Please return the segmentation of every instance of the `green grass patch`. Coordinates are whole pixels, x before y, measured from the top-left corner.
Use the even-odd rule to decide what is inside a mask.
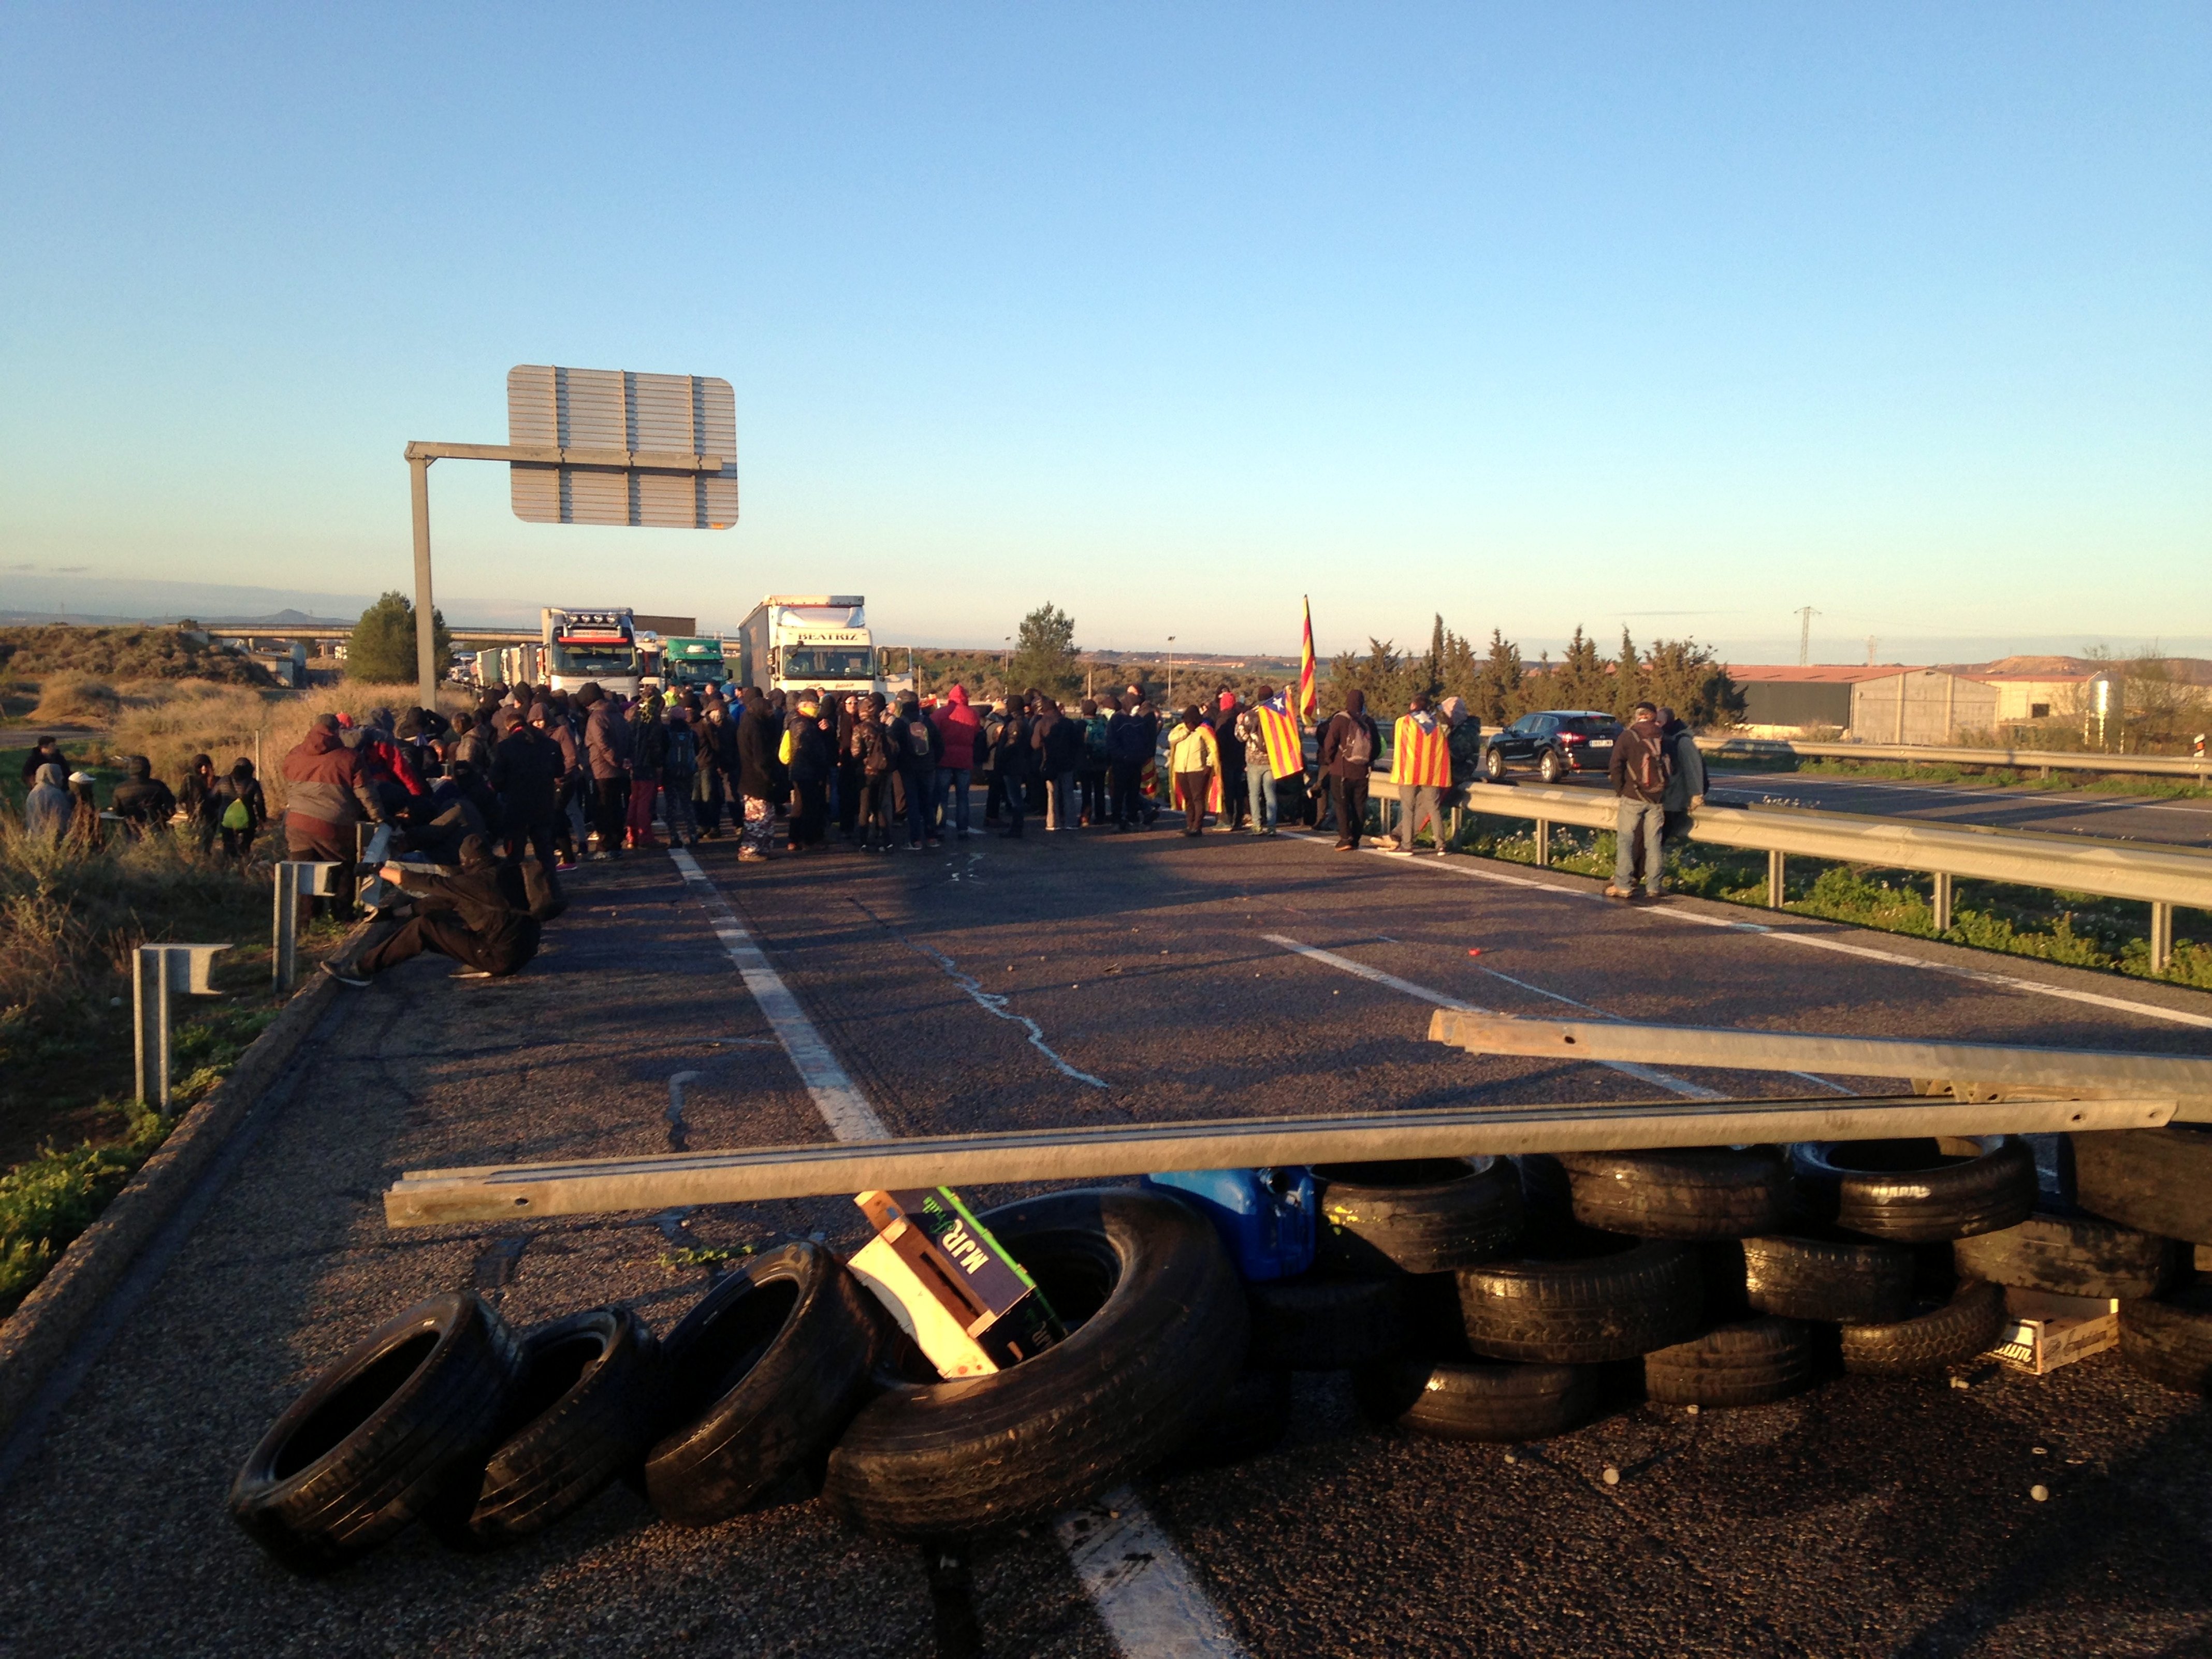
[[[96,1145],[89,1140],[70,1151],[50,1149],[0,1176],[0,1316],[13,1311],[46,1275],[66,1246],[88,1227],[161,1142],[176,1120],[133,1106],[114,1108],[122,1120],[120,1134]]]
[[[2068,769],[2053,771],[2046,777],[2039,768],[1984,767],[1960,763],[1864,762],[1822,757],[1764,765],[1739,757],[1707,757],[1709,770],[1721,776],[1755,775],[1760,773],[1792,772],[1806,775],[2008,787],[2036,792],[2135,796],[2148,799],[2212,798],[2212,789],[2182,779],[2133,774],[2102,774]]]

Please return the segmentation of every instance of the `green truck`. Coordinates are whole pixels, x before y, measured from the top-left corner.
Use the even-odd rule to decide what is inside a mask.
[[[670,637],[663,641],[661,669],[665,684],[671,690],[684,687],[705,687],[721,684],[726,677],[721,642],[717,637]]]

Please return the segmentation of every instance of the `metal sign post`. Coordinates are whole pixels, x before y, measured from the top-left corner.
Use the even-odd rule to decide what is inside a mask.
[[[404,452],[410,469],[417,667],[421,707],[434,708],[441,665],[437,659],[429,525],[428,467],[439,459],[503,461],[510,464],[512,510],[525,521],[677,528],[729,529],[738,517],[734,395],[729,382],[717,378],[518,365],[508,374],[509,445],[409,442]]]
[[[227,944],[201,945],[143,945],[136,951],[134,963],[134,1018],[137,1053],[136,1079],[137,1098],[166,1115],[172,1104],[171,1051],[173,993],[218,997],[210,980],[215,955],[231,947]]]

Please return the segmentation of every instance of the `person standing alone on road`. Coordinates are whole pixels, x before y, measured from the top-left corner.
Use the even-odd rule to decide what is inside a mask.
[[[1425,694],[1412,697],[1407,714],[1395,722],[1392,781],[1401,787],[1401,808],[1397,856],[1412,856],[1417,835],[1424,822],[1429,823],[1438,857],[1448,851],[1440,807],[1442,791],[1449,787],[1451,769],[1447,732],[1430,712],[1430,701]]]
[[[1374,723],[1365,712],[1364,693],[1356,687],[1346,690],[1345,708],[1331,720],[1322,738],[1319,758],[1322,775],[1329,781],[1340,836],[1334,850],[1356,850],[1364,832],[1371,766],[1379,744]]]
[[[1662,892],[1665,802],[1671,770],[1667,743],[1656,706],[1647,702],[1636,704],[1633,720],[1616,739],[1609,768],[1609,779],[1618,798],[1615,880],[1605,889],[1607,897],[1626,900],[1634,897],[1637,867],[1640,854],[1645,896],[1656,899]]]

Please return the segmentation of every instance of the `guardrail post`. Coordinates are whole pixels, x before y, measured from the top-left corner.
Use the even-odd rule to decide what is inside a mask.
[[[228,944],[140,945],[134,954],[134,1013],[137,1097],[166,1115],[172,1103],[171,1052],[173,993],[215,997],[210,978],[215,954],[231,948]]]
[[[286,860],[276,864],[272,948],[272,987],[278,992],[290,991],[296,982],[299,915],[301,903],[308,896],[331,896],[334,890],[332,877],[338,866],[334,862]]]
[[[1948,932],[1953,923],[1954,878],[1948,873],[1938,872],[1933,876],[1933,896],[1934,925],[1938,934]]]
[[[1549,820],[1540,818],[1535,821],[1535,863],[1538,867],[1548,867],[1550,860],[1550,838],[1551,824]]]
[[[2150,945],[2150,964],[2154,972],[2162,973],[2170,966],[2172,951],[2173,906],[2168,902],[2154,902],[2151,904]]]
[[[1785,894],[1785,855],[1778,849],[1770,849],[1768,854],[1767,892],[1769,908],[1778,909],[1784,908]]]

